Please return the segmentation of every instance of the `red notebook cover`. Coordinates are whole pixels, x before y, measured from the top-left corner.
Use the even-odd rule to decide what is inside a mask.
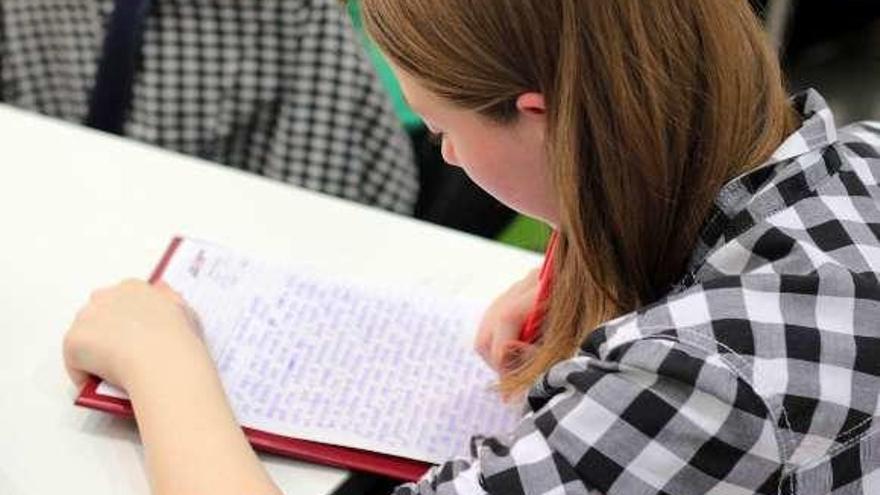
[[[424,462],[385,454],[287,437],[249,428],[242,428],[246,436],[255,449],[311,462],[382,475],[405,481],[416,481],[432,466]],[[134,417],[133,408],[128,400],[99,394],[97,388],[100,382],[97,378],[92,377],[87,382],[75,402],[76,405],[94,409],[125,417]],[[152,284],[159,280],[181,241],[181,237],[174,237],[162,258],[149,279]]]

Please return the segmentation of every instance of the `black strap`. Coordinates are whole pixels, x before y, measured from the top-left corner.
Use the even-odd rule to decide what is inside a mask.
[[[86,121],[87,126],[115,134],[122,134],[124,122],[131,103],[133,82],[141,50],[145,22],[152,0],[114,0],[114,8],[109,20],[94,87],[90,100],[89,111]]]

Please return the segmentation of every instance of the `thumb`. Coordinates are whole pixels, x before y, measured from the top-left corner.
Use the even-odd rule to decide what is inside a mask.
[[[155,288],[178,304],[184,311],[192,329],[201,339],[204,339],[204,330],[200,318],[193,308],[189,305],[182,295],[175,290],[163,280],[158,280],[153,284]]]

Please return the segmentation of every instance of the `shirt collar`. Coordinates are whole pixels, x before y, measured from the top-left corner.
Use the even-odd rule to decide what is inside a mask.
[[[689,263],[687,273],[677,287],[682,288],[694,283],[696,274],[710,253],[719,243],[738,235],[753,225],[756,219],[762,216],[762,211],[772,209],[768,201],[755,201],[760,197],[778,198],[778,195],[763,193],[778,188],[788,177],[802,172],[817,161],[798,159],[803,156],[821,151],[837,141],[837,131],[833,115],[824,98],[816,90],[810,89],[792,97],[792,106],[802,118],[801,126],[782,143],[766,162],[725,184],[719,192],[711,211],[701,230],[696,248]]]
[[[834,117],[824,98],[815,89],[810,89],[793,97],[792,101],[795,109],[802,116],[802,125],[795,133],[788,137],[763,166],[768,166],[803,155],[817,149],[824,148],[837,141],[837,131]]]

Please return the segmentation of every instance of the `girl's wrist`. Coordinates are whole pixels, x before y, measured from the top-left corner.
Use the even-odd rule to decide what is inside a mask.
[[[144,446],[154,493],[279,493],[249,445],[228,402],[215,365],[205,345],[193,334],[193,340],[176,344],[152,366],[139,366],[132,369],[128,377],[129,394]]]
[[[125,364],[125,371],[120,377],[120,384],[126,391],[133,402],[144,396],[163,395],[195,380],[210,378],[216,374],[214,364],[206,347],[200,339],[194,335],[190,338],[176,339],[173,343],[169,342],[161,352],[145,353]]]

